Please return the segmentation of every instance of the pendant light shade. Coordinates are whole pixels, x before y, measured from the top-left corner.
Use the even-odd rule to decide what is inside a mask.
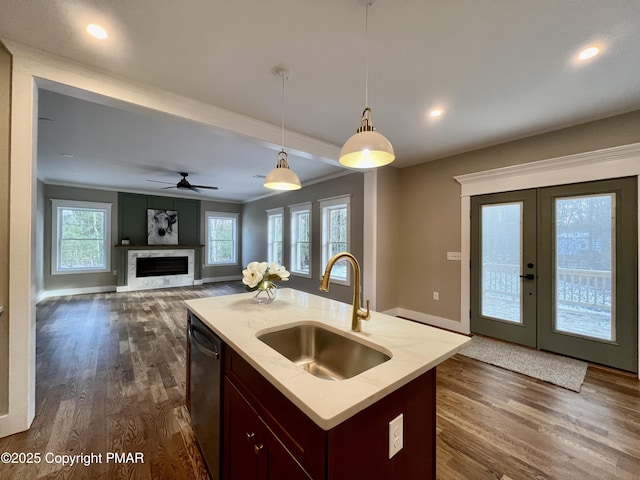
[[[282,78],[282,133],[281,142],[282,148],[278,155],[276,168],[270,171],[266,177],[263,186],[270,189],[284,191],[293,190],[297,190],[301,188],[301,184],[299,178],[294,171],[289,168],[287,154],[284,149],[284,117],[285,81],[289,76],[289,70],[285,67],[280,66],[275,68],[274,73]]]
[[[346,167],[363,169],[380,167],[389,164],[394,161],[395,157],[393,147],[388,139],[381,134],[375,131],[372,122],[372,112],[368,105],[368,7],[376,0],[365,0],[366,9],[365,22],[365,43],[367,48],[365,54],[365,107],[361,119],[361,124],[356,134],[350,137],[343,146],[340,153],[339,162]]]
[[[347,140],[343,146],[340,153],[339,162],[346,167],[355,168],[375,168],[390,164],[395,158],[393,147],[387,138],[374,130],[371,121],[371,110],[367,107],[363,113],[362,117],[361,126],[356,133]]]
[[[269,172],[265,179],[264,184],[266,188],[277,190],[296,190],[301,188],[301,184],[297,175],[289,168],[286,153],[283,149],[278,155],[278,162],[276,168]]]

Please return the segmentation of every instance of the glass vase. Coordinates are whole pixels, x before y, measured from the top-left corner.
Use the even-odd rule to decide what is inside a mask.
[[[277,295],[277,288],[274,282],[266,281],[261,283],[254,296],[254,302],[260,304],[268,304],[272,303],[275,299]]]

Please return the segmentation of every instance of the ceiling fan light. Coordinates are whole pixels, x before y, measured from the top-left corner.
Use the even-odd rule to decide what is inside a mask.
[[[339,160],[340,164],[350,168],[356,168],[360,169],[375,168],[387,165],[393,162],[395,158],[393,147],[388,139],[381,134],[372,130],[357,132],[346,141],[341,150]]]

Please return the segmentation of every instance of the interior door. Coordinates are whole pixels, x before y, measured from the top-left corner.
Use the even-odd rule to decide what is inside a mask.
[[[624,178],[472,197],[471,328],[473,332],[634,372],[638,370],[638,304],[637,177]]]
[[[638,334],[637,277],[638,253],[637,240],[637,179],[627,178],[545,188],[540,190],[539,258],[544,259],[539,266],[538,348],[630,371],[638,371]]]
[[[536,189],[472,197],[471,203],[472,212],[471,221],[472,235],[471,296],[471,331],[477,333],[532,347],[536,347],[536,203]]]

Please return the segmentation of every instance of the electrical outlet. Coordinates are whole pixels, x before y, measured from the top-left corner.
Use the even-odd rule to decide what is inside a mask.
[[[433,300],[434,300],[438,301],[439,299],[439,292],[435,291],[433,293]]]
[[[113,272],[113,276],[117,276],[117,270],[114,269]]]
[[[399,414],[396,418],[389,422],[389,458],[391,458],[400,451],[403,447],[403,414]]]
[[[451,260],[460,261],[461,259],[461,252],[447,252],[447,260]]]

